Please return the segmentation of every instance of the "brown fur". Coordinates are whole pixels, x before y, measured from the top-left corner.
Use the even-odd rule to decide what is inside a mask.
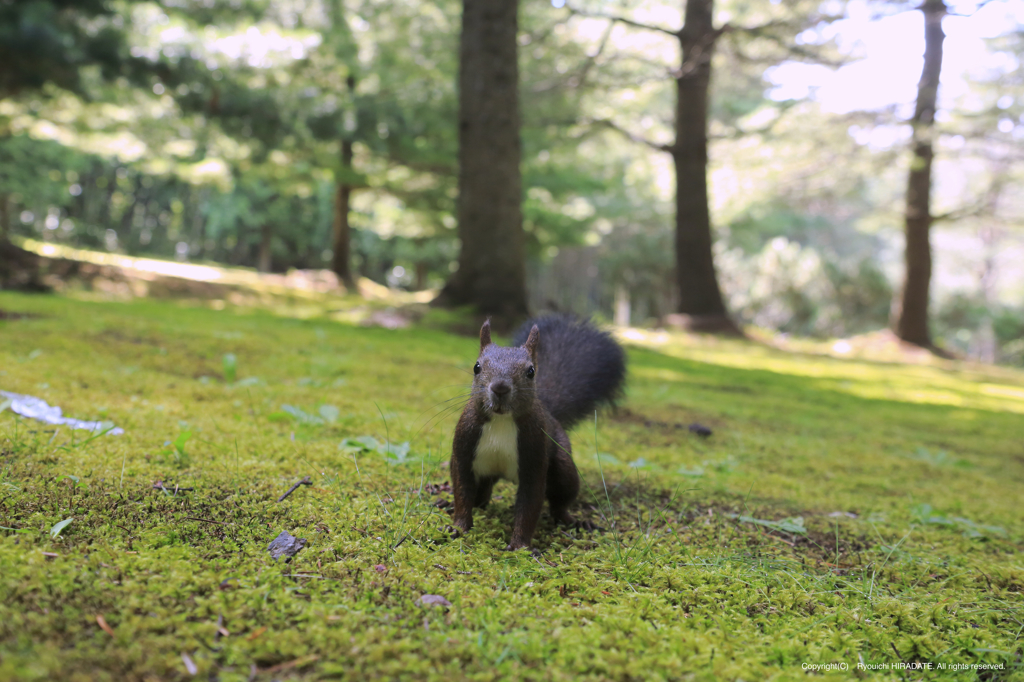
[[[454,499],[453,523],[456,534],[467,532],[473,527],[473,507],[486,507],[497,477],[477,477],[472,468],[484,427],[496,414],[511,414],[517,429],[518,485],[511,538],[506,549],[513,550],[530,547],[545,499],[549,502],[550,513],[560,523],[574,526],[575,522],[568,509],[578,494],[580,481],[571,453],[570,442],[562,426],[550,413],[538,397],[534,379],[545,369],[537,365],[537,349],[540,338],[538,327],[533,326],[523,346],[505,348],[491,343],[489,322],[485,322],[480,332],[481,348],[471,396],[456,427],[450,466]]]

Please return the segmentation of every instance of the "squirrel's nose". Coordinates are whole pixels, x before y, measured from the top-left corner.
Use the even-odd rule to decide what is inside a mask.
[[[490,391],[497,396],[502,397],[510,393],[511,389],[510,384],[504,381],[496,381],[490,384]]]

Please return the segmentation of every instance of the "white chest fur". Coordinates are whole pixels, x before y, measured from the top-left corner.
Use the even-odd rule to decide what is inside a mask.
[[[483,426],[473,465],[473,472],[478,478],[498,476],[518,484],[518,464],[517,427],[511,414],[494,415],[490,421]]]

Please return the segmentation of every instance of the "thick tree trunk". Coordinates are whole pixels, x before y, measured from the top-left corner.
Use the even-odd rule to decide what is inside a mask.
[[[33,253],[24,250],[16,246],[10,241],[11,225],[10,197],[8,193],[0,193],[0,289],[15,289],[35,291],[40,291],[46,288],[40,280],[40,259]]]
[[[47,291],[47,286],[41,281],[41,259],[34,253],[25,250],[15,245],[5,237],[0,237],[0,289],[8,289],[28,291]]]
[[[944,35],[941,24],[947,9],[943,0],[926,0],[921,8],[925,18],[925,45],[924,66],[918,88],[917,102],[913,119],[913,156],[907,184],[905,221],[906,239],[905,254],[906,272],[896,327],[897,336],[904,341],[925,347],[933,346],[929,330],[929,295],[932,261],[929,236],[932,219],[930,208],[931,171],[934,152],[932,141],[937,97],[941,68]]]
[[[336,185],[332,238],[332,269],[349,293],[357,293],[357,289],[351,269],[351,234],[349,218],[351,194],[354,188],[346,177]],[[346,131],[346,136],[341,142],[341,155],[342,173],[349,177],[352,173],[353,153],[353,142]],[[349,93],[353,93],[355,88],[355,78],[351,75],[345,80]]]
[[[676,141],[671,150],[676,171],[676,268],[679,291],[678,312],[682,314],[682,324],[692,330],[737,333],[737,329],[728,317],[716,276],[712,250],[712,237],[708,201],[707,174],[707,146],[708,104],[713,50],[718,34],[713,24],[713,0],[687,0],[684,26],[679,35],[683,59],[677,79]]]
[[[496,324],[509,325],[528,313],[525,280],[525,238],[522,226],[518,95],[517,34],[517,0],[464,0],[460,52],[459,97],[459,164],[458,233],[462,243],[457,268],[434,303],[449,306],[470,305],[480,312],[496,316]]]

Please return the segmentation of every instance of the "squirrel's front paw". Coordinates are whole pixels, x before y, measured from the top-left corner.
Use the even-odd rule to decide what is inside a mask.
[[[570,525],[570,528],[577,529],[589,532],[598,531],[603,531],[604,529],[591,521],[575,519]]]
[[[472,527],[472,522],[467,523],[456,521],[451,525],[446,525],[446,530],[449,531],[452,539],[456,539],[469,531]]]
[[[571,530],[576,529],[587,531],[603,531],[603,529],[592,522],[588,520],[581,520],[577,519],[567,512],[564,512],[557,517],[557,522]]]

